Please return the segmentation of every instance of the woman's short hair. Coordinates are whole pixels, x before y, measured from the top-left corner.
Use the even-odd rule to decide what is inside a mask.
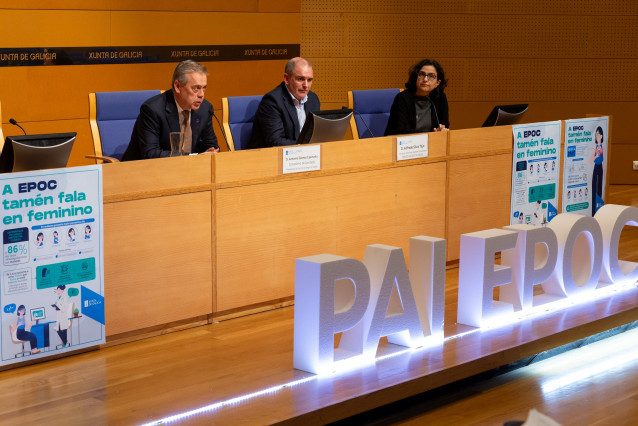
[[[437,78],[440,82],[439,86],[434,90],[432,91],[431,96],[435,97],[442,93],[446,87],[448,81],[445,77],[445,73],[441,65],[437,61],[429,59],[424,59],[412,66],[409,71],[409,76],[408,80],[405,84],[405,87],[412,93],[416,92],[416,83],[419,71],[425,66],[432,66],[436,69],[437,73]]]

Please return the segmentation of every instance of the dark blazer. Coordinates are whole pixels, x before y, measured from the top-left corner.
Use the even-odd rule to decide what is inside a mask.
[[[407,89],[397,94],[391,107],[390,114],[385,132],[385,136],[392,135],[407,134],[416,133],[416,116],[415,95]],[[449,129],[449,114],[447,98],[444,92],[435,97],[432,92],[429,97],[434,107],[431,110],[431,123],[433,123],[433,128],[443,124]]]
[[[296,110],[291,96],[286,87],[284,81],[280,85],[263,97],[259,105],[253,124],[251,139],[248,145],[248,149],[277,146],[294,145],[301,131]],[[304,110],[307,112],[320,110],[320,101],[316,94],[308,92],[308,99],[304,105]]]
[[[181,132],[177,108],[172,90],[168,90],[147,100],[140,108],[140,113],[135,123],[129,145],[123,156],[122,161],[164,157],[170,156],[170,132]],[[193,137],[192,152],[201,153],[212,147],[218,148],[217,140],[212,127],[212,121],[213,107],[208,101],[204,100],[198,109],[191,111],[191,129]]]

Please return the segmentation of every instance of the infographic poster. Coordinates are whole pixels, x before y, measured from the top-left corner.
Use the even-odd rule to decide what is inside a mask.
[[[563,170],[562,207],[563,212],[593,216],[598,209],[604,205],[605,193],[605,176],[607,169],[607,154],[609,117],[604,117],[569,120],[565,120],[565,153]]]
[[[47,357],[105,343],[104,295],[103,274],[102,170],[100,165],[74,168],[5,174],[0,175],[1,205],[2,261],[0,265],[0,366]]]
[[[510,224],[526,224],[543,226],[548,223],[557,215],[561,140],[561,121],[519,125],[513,125],[514,146],[513,151],[512,187]]]

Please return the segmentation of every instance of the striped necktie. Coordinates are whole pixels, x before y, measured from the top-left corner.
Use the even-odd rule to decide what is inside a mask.
[[[190,115],[190,111],[186,110],[182,111],[184,119],[183,120],[182,131],[184,134],[183,152],[187,154],[191,153],[192,147],[192,132],[189,119]]]

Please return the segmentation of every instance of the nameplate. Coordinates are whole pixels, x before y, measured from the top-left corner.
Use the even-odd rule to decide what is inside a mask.
[[[316,171],[321,169],[321,145],[311,145],[307,146],[287,147],[282,149],[282,174]]]
[[[400,161],[428,157],[428,134],[421,134],[415,135],[397,137],[396,142],[396,161]]]

